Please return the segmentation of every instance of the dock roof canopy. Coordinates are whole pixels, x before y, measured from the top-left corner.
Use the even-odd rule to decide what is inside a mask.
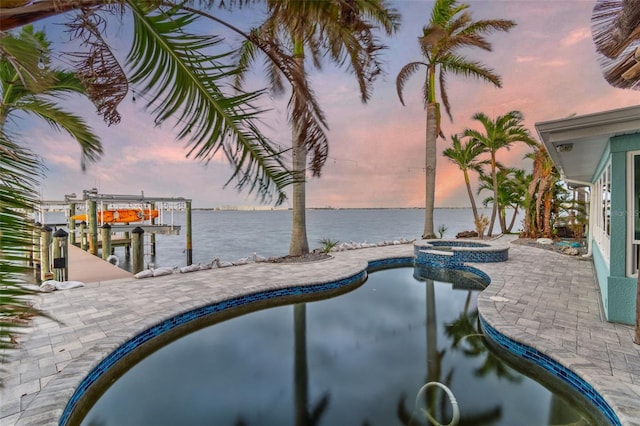
[[[563,179],[569,183],[587,183],[592,182],[597,167],[611,137],[629,134],[640,133],[640,105],[585,115],[536,123],[535,127],[551,158],[560,172]]]

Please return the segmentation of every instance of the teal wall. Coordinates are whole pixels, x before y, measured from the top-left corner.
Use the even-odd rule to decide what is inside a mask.
[[[606,316],[609,321],[631,324],[635,324],[635,307],[636,301],[637,279],[626,276],[627,243],[628,227],[628,215],[635,213],[627,209],[627,151],[640,150],[640,134],[634,134],[615,137],[611,139],[598,168],[597,178],[601,173],[604,165],[611,159],[611,206],[610,261],[608,267],[596,245],[593,245],[594,263],[599,284],[601,289],[603,304]]]
[[[592,249],[593,259],[596,275],[600,289],[602,303],[606,318],[609,319],[608,300],[609,268],[597,244],[592,240]]]

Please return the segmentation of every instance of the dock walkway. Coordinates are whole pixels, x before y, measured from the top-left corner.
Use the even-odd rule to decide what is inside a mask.
[[[118,267],[90,253],[70,244],[69,246],[68,259],[69,281],[78,281],[86,283],[91,283],[129,278],[133,278],[133,274]]]
[[[0,422],[1,426],[22,425],[57,425],[67,402],[83,378],[104,358],[125,342],[156,324],[178,314],[234,297],[266,290],[337,281],[357,274],[366,269],[368,262],[379,259],[412,256],[412,244],[336,252],[331,260],[297,264],[254,263],[241,266],[165,276],[141,280],[129,279],[91,283],[82,288],[43,294],[38,297],[39,306],[60,322],[36,317],[29,333],[21,337],[20,348],[9,353],[11,361],[3,366],[0,375],[5,387],[0,388]],[[489,275],[493,283],[478,297],[479,310],[484,319],[503,335],[537,349],[573,371],[593,386],[613,409],[624,426],[640,426],[640,347],[632,343],[633,327],[606,322],[602,317],[598,291],[591,262],[532,247],[511,245],[507,262],[474,265]]]

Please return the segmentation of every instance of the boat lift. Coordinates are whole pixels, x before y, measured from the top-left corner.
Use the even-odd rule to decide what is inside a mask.
[[[123,234],[124,238],[115,239],[111,242],[111,246],[124,246],[128,258],[132,240],[131,233],[135,231],[149,236],[149,256],[155,256],[156,248],[155,238],[156,234],[169,235],[179,235],[181,226],[174,223],[174,211],[186,211],[186,264],[191,265],[193,261],[192,242],[191,199],[180,197],[147,197],[142,191],[140,195],[99,194],[96,188],[84,191],[81,199],[74,194],[65,195],[65,201],[41,201],[41,207],[48,206],[59,206],[64,208],[68,223],[64,224],[54,224],[58,226],[67,226],[70,232],[70,243],[77,245],[97,256],[100,243],[98,228],[110,228],[110,234]],[[138,213],[135,221],[125,222],[119,220],[118,211],[123,212],[122,219],[131,218],[130,212]],[[36,221],[45,224],[44,213],[40,211],[40,220],[36,217]],[[105,259],[112,253],[101,253]],[[74,220],[79,216],[86,220]],[[104,221],[110,216],[110,221]]]

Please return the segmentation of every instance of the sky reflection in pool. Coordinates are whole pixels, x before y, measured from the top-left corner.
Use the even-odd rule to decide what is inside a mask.
[[[477,284],[458,279],[455,285],[427,278],[433,276],[417,268],[398,268],[372,273],[365,284],[352,292],[331,299],[258,311],[205,328],[183,337],[151,354],[117,380],[92,407],[82,424],[95,426],[152,425],[376,425],[422,425],[429,424],[416,406],[416,393],[428,381],[441,381],[451,388],[459,403],[462,425],[537,425],[566,424],[580,419],[581,415],[543,386],[510,368],[487,350],[477,332]],[[443,391],[435,390],[419,400],[445,425],[451,417],[450,405]]]

